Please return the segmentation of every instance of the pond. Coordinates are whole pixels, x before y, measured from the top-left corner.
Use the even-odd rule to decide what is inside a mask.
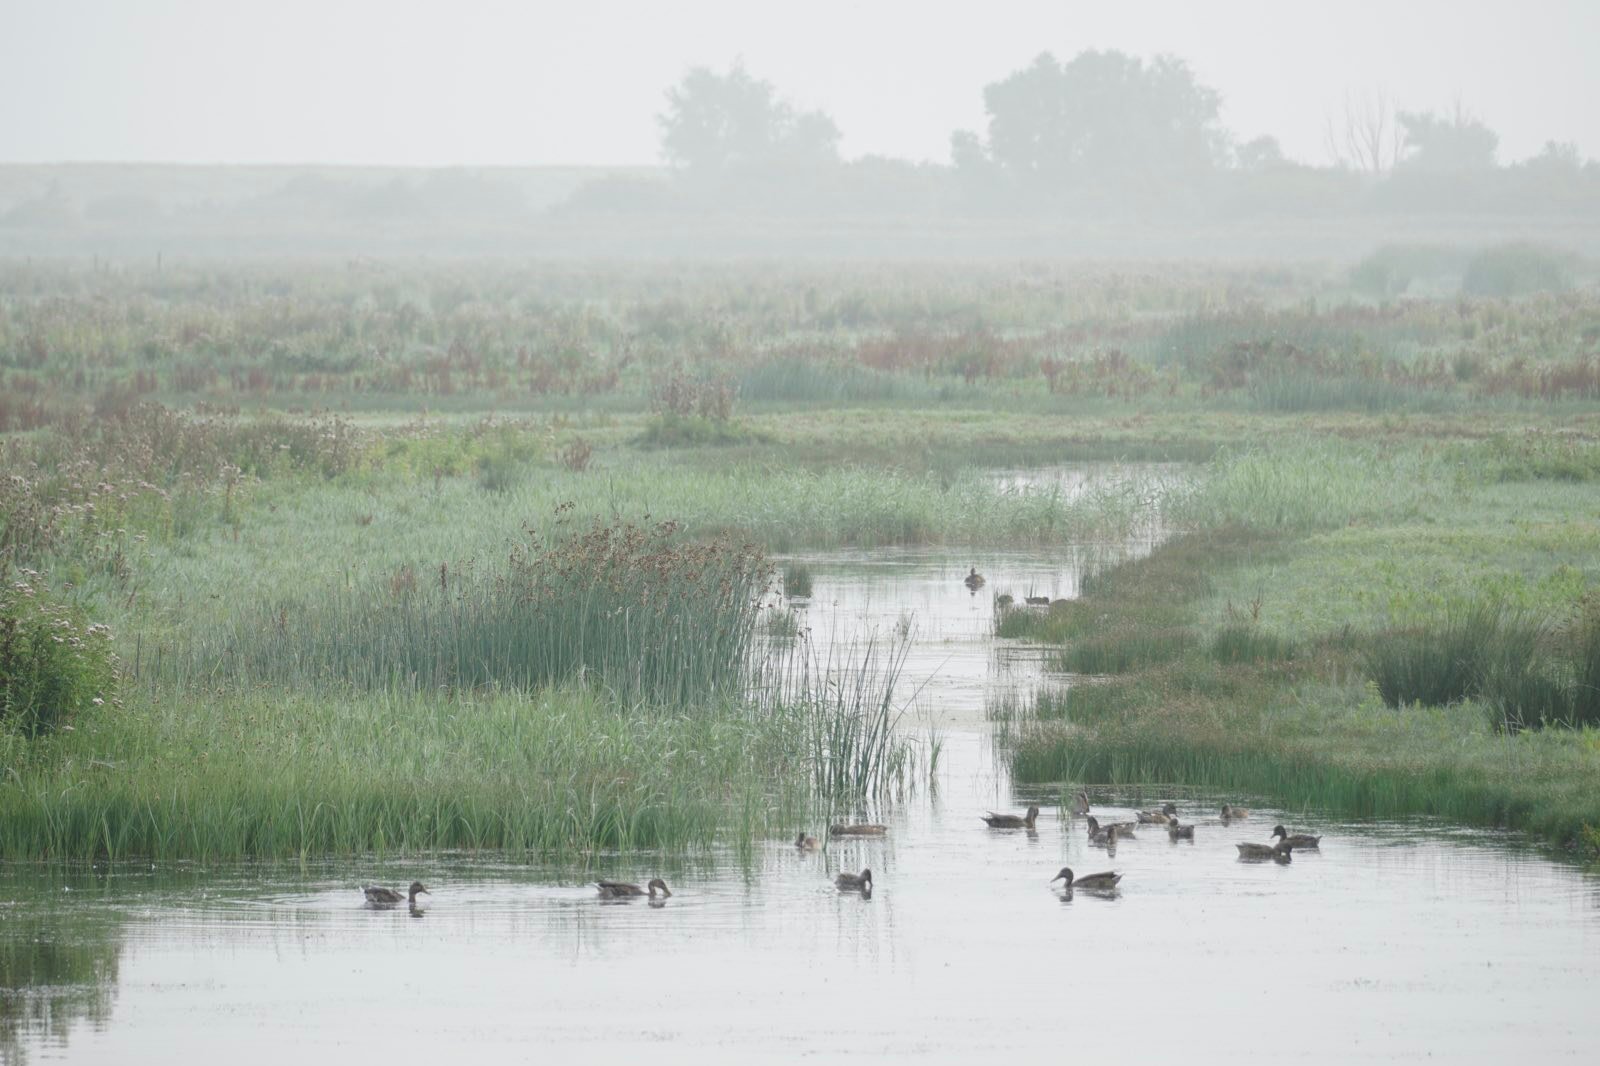
[[[1170,799],[1197,828],[1194,843],[1173,843],[1157,828],[1107,854],[1054,805],[1056,792],[1013,789],[983,713],[992,693],[1037,678],[1043,654],[992,639],[994,595],[1069,597],[1107,548],[993,553],[898,550],[807,555],[815,590],[799,611],[812,642],[844,641],[902,626],[913,639],[904,677],[917,696],[906,727],[940,739],[936,779],[881,815],[892,826],[886,838],[838,842],[810,855],[781,842],[674,863],[605,857],[589,872],[442,854],[412,862],[266,871],[256,867],[68,872],[25,865],[0,868],[0,1043],[6,1061],[421,1061],[464,1054],[474,1061],[792,1061],[804,1055],[965,1063],[1002,1053],[1037,1059],[1113,1056],[1136,1062],[1478,1060],[1501,1056],[1593,1061],[1600,1043],[1589,1009],[1600,982],[1600,884],[1501,835],[1424,823],[1350,823],[1264,808],[1252,799],[1176,788],[1094,792],[1096,810],[1113,816]],[[1325,838],[1286,865],[1241,863],[1234,843],[1266,840],[1278,820]],[[416,876],[433,889],[421,914],[366,909],[356,886],[371,880],[402,886]],[[604,875],[642,881],[660,873],[674,891],[664,905],[598,902],[591,881]],[[1048,882],[1064,864],[1081,874],[1116,868],[1125,878],[1116,894],[1063,893]],[[978,818],[988,810],[1019,811],[1031,800],[1045,808],[1034,832],[989,830]],[[871,898],[836,891],[832,875],[868,866],[875,875]],[[1224,825],[1216,814],[1224,801],[1252,803],[1251,818]],[[975,595],[961,581],[973,565],[987,578]]]

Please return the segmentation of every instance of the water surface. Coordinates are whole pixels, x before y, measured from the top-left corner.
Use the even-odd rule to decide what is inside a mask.
[[[1172,798],[1198,827],[1193,845],[1147,831],[1109,856],[1054,806],[1057,790],[1015,791],[996,755],[982,710],[996,687],[1031,684],[1042,654],[990,639],[995,594],[1071,596],[1095,550],[1078,551],[990,553],[897,550],[808,556],[816,587],[801,613],[814,641],[845,640],[903,625],[914,636],[906,677],[920,691],[910,721],[936,724],[944,742],[935,786],[882,813],[893,827],[886,840],[835,842],[816,855],[773,841],[746,861],[729,852],[684,863],[604,857],[589,871],[441,855],[415,862],[274,872],[248,867],[68,873],[24,865],[0,868],[0,1046],[7,1061],[169,1062],[496,1061],[790,1062],[805,1056],[964,1063],[999,1054],[1035,1060],[1094,1057],[1140,1062],[1483,1060],[1596,1061],[1600,1040],[1589,1010],[1600,981],[1600,890],[1592,877],[1497,835],[1422,823],[1349,823],[1260,807],[1248,821],[1221,825],[1220,804],[1254,799],[1156,787],[1138,793],[1095,790],[1096,805],[1111,815]],[[1321,849],[1284,866],[1238,862],[1235,842],[1264,841],[1275,821],[1326,835]],[[422,915],[366,909],[355,885],[371,879],[401,886],[418,876],[435,890]],[[601,876],[643,880],[660,872],[676,892],[664,906],[598,902],[588,881]],[[1083,874],[1113,867],[1126,875],[1116,895],[1064,894],[1047,883],[1063,864]],[[1033,799],[1046,808],[1034,833],[989,831],[977,817],[988,809],[1019,810]],[[870,900],[834,890],[832,875],[868,865],[877,877]],[[960,581],[974,564],[988,579],[975,596]]]

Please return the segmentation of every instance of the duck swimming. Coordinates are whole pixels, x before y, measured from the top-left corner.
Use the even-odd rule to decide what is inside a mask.
[[[1221,809],[1221,816],[1224,821],[1249,818],[1250,813],[1249,809],[1224,804]]]
[[[1281,824],[1274,827],[1273,836],[1282,838],[1280,844],[1293,848],[1319,849],[1320,837],[1306,834],[1289,834]]]
[[[408,894],[404,895],[394,890],[380,886],[365,886],[363,890],[367,903],[377,906],[392,906],[401,902],[408,902],[412,909],[416,909],[416,898],[419,893],[432,894],[420,881],[414,881],[409,888]]]
[[[807,836],[802,829],[797,835],[795,842],[796,848],[802,851],[810,851],[817,850],[819,846],[817,838],[811,836]]]
[[[1051,881],[1064,880],[1064,888],[1070,891],[1075,887],[1091,891],[1108,891],[1114,889],[1121,880],[1123,875],[1110,871],[1087,875],[1076,879],[1070,867],[1063,867]]]
[[[1194,841],[1194,825],[1180,825],[1177,817],[1173,815],[1168,826],[1169,840],[1176,841],[1184,839]]]
[[[1075,797],[1071,806],[1071,813],[1075,815],[1087,815],[1090,810],[1090,802],[1087,792],[1080,790]]]
[[[1118,839],[1134,839],[1135,823],[1116,823],[1102,826],[1094,816],[1090,815],[1088,819],[1088,835],[1091,843],[1108,843],[1113,829]]]
[[[1240,859],[1255,861],[1270,859],[1280,862],[1288,862],[1291,858],[1292,847],[1281,841],[1274,845],[1268,845],[1252,843],[1240,843],[1236,844]]]
[[[1153,824],[1164,825],[1172,821],[1177,813],[1175,804],[1168,802],[1158,810],[1139,811],[1136,815],[1138,822],[1142,824]]]
[[[639,897],[648,895],[653,902],[659,890],[662,899],[669,898],[673,895],[662,878],[654,878],[643,888],[636,884],[608,881],[596,882],[600,898],[609,900]]]
[[[995,829],[1008,829],[1025,828],[1031,830],[1035,828],[1035,822],[1040,810],[1037,805],[1029,805],[1025,816],[990,813],[982,817],[989,827]]]
[[[985,584],[985,580],[983,576],[978,574],[975,567],[971,567],[969,575],[962,581],[968,588],[974,592]]]
[[[865,868],[858,874],[842,872],[836,876],[836,886],[842,891],[860,891],[864,893],[870,893],[872,888],[872,874],[870,869]]]

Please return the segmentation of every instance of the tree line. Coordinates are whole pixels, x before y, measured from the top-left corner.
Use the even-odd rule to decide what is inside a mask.
[[[1582,159],[1575,145],[1550,142],[1538,156],[1510,166],[1498,163],[1499,137],[1460,103],[1447,113],[1400,109],[1381,93],[1346,97],[1341,113],[1329,117],[1324,137],[1333,162],[1319,166],[1291,160],[1270,135],[1240,142],[1220,123],[1221,97],[1176,56],[1148,59],[1092,49],[1063,62],[1049,53],[983,89],[986,126],[952,133],[949,165],[920,164],[874,156],[845,162],[839,153],[840,130],[830,115],[795,109],[773,86],[736,63],[724,73],[697,67],[670,89],[658,121],[669,180],[637,175],[591,182],[572,199],[573,209],[743,209],[784,213],[892,209],[900,212],[1216,214],[1242,213],[1341,214],[1355,211],[1555,213],[1600,212],[1600,163]]]

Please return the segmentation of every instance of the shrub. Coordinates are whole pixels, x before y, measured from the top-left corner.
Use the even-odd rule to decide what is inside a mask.
[[[1570,288],[1579,258],[1571,252],[1531,243],[1517,242],[1486,248],[1470,260],[1462,281],[1462,290],[1465,295],[1496,297],[1510,297],[1539,292],[1560,292]]]
[[[42,581],[31,571],[21,571],[17,580],[0,589],[0,728],[32,738],[58,729],[79,714],[115,698],[116,669],[107,627],[89,622],[69,606],[48,600]]]

